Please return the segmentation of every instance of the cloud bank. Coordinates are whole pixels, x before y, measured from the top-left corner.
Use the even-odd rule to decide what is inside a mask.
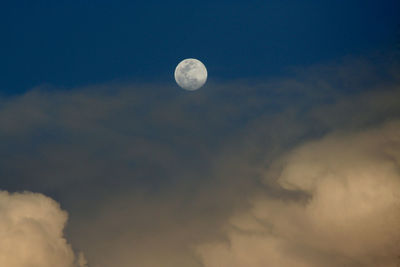
[[[301,145],[273,164],[272,168],[265,174],[265,183],[278,187],[287,193],[297,193],[303,196],[300,200],[289,199],[284,197],[274,198],[265,194],[253,199],[251,208],[232,217],[223,228],[226,233],[226,241],[201,245],[198,249],[206,267],[232,266],[272,267],[309,266],[398,266],[400,260],[400,121],[395,121],[378,128],[348,134],[340,133],[327,136],[322,139]]]
[[[84,251],[91,267],[148,267],[273,266],[374,266],[395,264],[396,234],[395,230],[396,212],[398,141],[396,133],[400,116],[400,67],[385,60],[356,59],[320,65],[292,72],[286,76],[262,81],[241,81],[209,82],[206,87],[190,94],[174,86],[162,84],[107,84],[64,90],[43,87],[34,89],[23,95],[0,98],[0,180],[2,187],[10,191],[28,190],[56,197],[70,214],[66,235],[75,248]],[[85,263],[84,258],[72,257],[64,261]]]
[[[9,193],[5,191],[0,191],[0,266],[15,267],[87,267],[83,254],[76,257],[71,247],[64,237],[63,231],[68,217],[66,212],[60,209],[59,204],[53,200],[41,194],[28,192],[20,193]]]

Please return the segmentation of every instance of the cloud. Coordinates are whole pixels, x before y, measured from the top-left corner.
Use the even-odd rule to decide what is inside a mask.
[[[307,142],[317,140],[333,132],[346,132],[341,140],[347,140],[353,131],[361,134],[369,128],[400,117],[399,71],[391,71],[391,66],[376,67],[375,62],[358,60],[306,68],[302,72],[264,81],[209,81],[207,87],[190,94],[174,86],[162,84],[107,84],[66,90],[37,88],[19,96],[0,98],[0,180],[2,187],[10,191],[29,190],[55,196],[72,215],[65,234],[75,247],[84,251],[92,267],[168,266],[201,267],[203,262],[211,264],[213,256],[204,247],[218,245],[214,251],[216,259],[224,252],[233,267],[236,260],[221,240],[232,240],[234,255],[241,255],[237,262],[246,262],[247,266],[262,264],[265,258],[261,252],[245,259],[242,253],[244,245],[265,251],[265,245],[269,248],[269,257],[283,266],[304,263],[326,262],[327,256],[308,244],[319,240],[315,237],[305,241],[266,234],[266,225],[255,220],[251,206],[270,211],[270,217],[287,219],[290,210],[301,214],[294,219],[312,220],[309,216],[301,217],[313,191],[300,182],[280,177],[285,161],[278,158]],[[251,241],[247,236],[228,229],[234,221],[242,228],[255,227],[257,232]],[[346,266],[348,259],[337,259],[336,263]],[[281,258],[284,250],[291,257]],[[267,225],[276,222],[266,218]],[[294,168],[292,162],[285,172]],[[199,245],[203,254],[199,254]]]
[[[306,143],[289,152],[279,160],[265,173],[264,183],[278,187],[283,191],[302,194],[304,198],[298,199],[285,198],[283,193],[278,197],[263,195],[253,198],[251,209],[235,214],[223,228],[226,234],[226,241],[204,244],[198,247],[198,252],[202,256],[205,267],[238,266],[277,266],[281,267],[300,266],[398,266],[400,253],[400,121],[393,121],[380,127],[353,133],[336,133],[315,141]]]
[[[53,200],[41,194],[28,192],[18,193],[9,193],[5,191],[0,191],[0,266],[15,267],[87,267],[83,254],[76,258],[71,247],[67,242],[63,235],[63,231],[68,217],[66,212],[60,209],[59,204]]]

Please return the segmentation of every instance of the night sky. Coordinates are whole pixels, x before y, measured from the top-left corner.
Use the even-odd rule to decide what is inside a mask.
[[[367,267],[397,267],[400,262],[400,1],[319,1],[315,0],[233,1],[39,1],[10,1],[0,6],[0,266],[11,267]],[[185,58],[198,58],[208,69],[208,82],[197,91],[185,91],[174,82],[175,66]]]

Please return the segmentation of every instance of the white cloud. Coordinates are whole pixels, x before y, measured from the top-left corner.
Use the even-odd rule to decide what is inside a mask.
[[[67,242],[63,235],[63,230],[67,220],[68,215],[65,211],[61,210],[59,204],[53,200],[41,194],[28,192],[18,193],[9,193],[5,191],[0,191],[0,266],[15,267],[83,267],[87,265],[83,255],[77,260],[71,247]]]
[[[248,211],[237,213],[224,228],[229,242],[201,245],[198,250],[206,267],[264,266],[277,267],[296,266],[398,266],[400,251],[400,122],[394,122],[377,129],[370,130],[359,133],[331,135],[321,140],[305,144],[292,151],[285,157],[275,163],[275,170],[270,170],[266,175],[266,182],[271,184],[272,174],[280,173],[275,181],[282,190],[301,193],[306,196],[302,201],[264,196],[254,199],[252,208]]]

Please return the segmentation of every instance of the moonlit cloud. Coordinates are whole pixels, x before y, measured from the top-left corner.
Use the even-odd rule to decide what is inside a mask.
[[[82,253],[77,259],[72,249],[65,238],[63,232],[68,217],[66,212],[60,209],[59,204],[53,200],[41,194],[27,192],[21,193],[9,193],[5,191],[0,191],[0,266],[15,267],[86,267],[86,261]]]

